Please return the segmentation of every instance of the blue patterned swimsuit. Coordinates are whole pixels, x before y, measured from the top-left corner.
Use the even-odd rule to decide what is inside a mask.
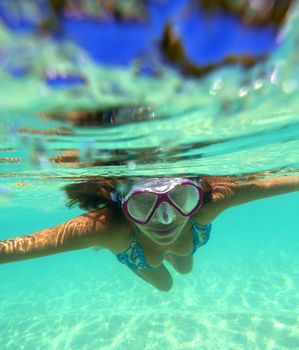
[[[144,256],[143,249],[137,241],[137,237],[138,233],[137,227],[135,227],[133,240],[131,244],[127,250],[123,252],[116,255],[119,261],[127,266],[134,271],[141,269],[146,269],[153,270],[154,268],[149,265],[146,260]],[[193,249],[190,255],[192,255],[196,252],[199,247],[207,243],[209,239],[210,235],[211,228],[211,224],[204,225],[197,223],[194,219],[190,218],[192,226],[193,244]]]

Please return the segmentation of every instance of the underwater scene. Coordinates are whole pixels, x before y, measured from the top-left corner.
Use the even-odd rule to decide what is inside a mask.
[[[299,9],[297,1],[261,0],[174,0],[0,0],[0,223],[0,350],[77,350],[144,350],[175,349],[276,350],[299,349],[299,52]]]

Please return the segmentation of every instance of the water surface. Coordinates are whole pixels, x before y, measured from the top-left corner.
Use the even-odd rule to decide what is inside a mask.
[[[98,64],[81,48],[69,40],[59,44],[48,37],[34,37],[29,33],[15,33],[0,23],[0,40],[5,50],[0,59],[0,141],[0,202],[1,240],[32,232],[61,223],[83,212],[78,209],[67,210],[61,187],[71,182],[99,176],[148,176],[182,174],[223,175],[243,175],[245,179],[257,171],[260,178],[298,175],[299,155],[298,74],[298,18],[296,10],[291,20],[278,36],[279,44],[267,60],[248,70],[228,66],[201,78],[184,77],[178,72],[165,66],[161,77],[136,76],[134,69],[109,67]],[[174,288],[168,293],[159,292],[135,277],[128,269],[118,263],[113,255],[103,250],[95,251],[90,249],[0,266],[0,348],[5,350],[28,349],[154,349],[256,349],[283,350],[299,348],[298,237],[298,193],[263,200],[229,210],[215,221],[210,242],[196,254],[194,271],[190,275],[182,276],[171,270],[175,281]],[[69,112],[79,109],[86,111],[105,110],[107,115],[101,125],[80,126],[71,121]],[[65,71],[85,78],[88,84],[54,88],[47,83],[46,77],[63,75]],[[15,55],[21,50],[25,55]]]

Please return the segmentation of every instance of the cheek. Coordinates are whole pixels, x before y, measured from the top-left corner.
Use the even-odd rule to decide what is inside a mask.
[[[185,225],[187,222],[189,218],[187,217],[185,217],[180,214],[180,215],[177,216],[177,223],[181,225]]]

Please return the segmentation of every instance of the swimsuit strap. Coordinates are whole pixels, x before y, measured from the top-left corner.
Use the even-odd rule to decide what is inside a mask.
[[[190,216],[190,221],[192,225],[193,245],[193,250],[190,255],[193,255],[199,247],[207,243],[209,239],[211,230],[211,224],[205,225],[203,225],[197,222],[191,217]]]
[[[135,227],[133,233],[133,239],[128,249],[125,251],[116,255],[118,260],[122,263],[129,267],[131,269],[136,272],[138,269],[142,269],[144,268],[152,270],[153,268],[147,263],[145,258],[144,255],[142,247],[139,244],[137,240],[138,230],[136,226]]]
[[[137,240],[138,230],[137,226],[134,226],[133,235],[133,242],[137,243],[138,245]]]
[[[133,233],[134,235],[133,241],[131,245],[131,247],[135,247],[138,258],[142,268],[146,268],[152,270],[153,268],[147,262],[145,258],[143,249],[141,245],[137,242],[138,230],[137,226],[135,226],[134,229]]]

